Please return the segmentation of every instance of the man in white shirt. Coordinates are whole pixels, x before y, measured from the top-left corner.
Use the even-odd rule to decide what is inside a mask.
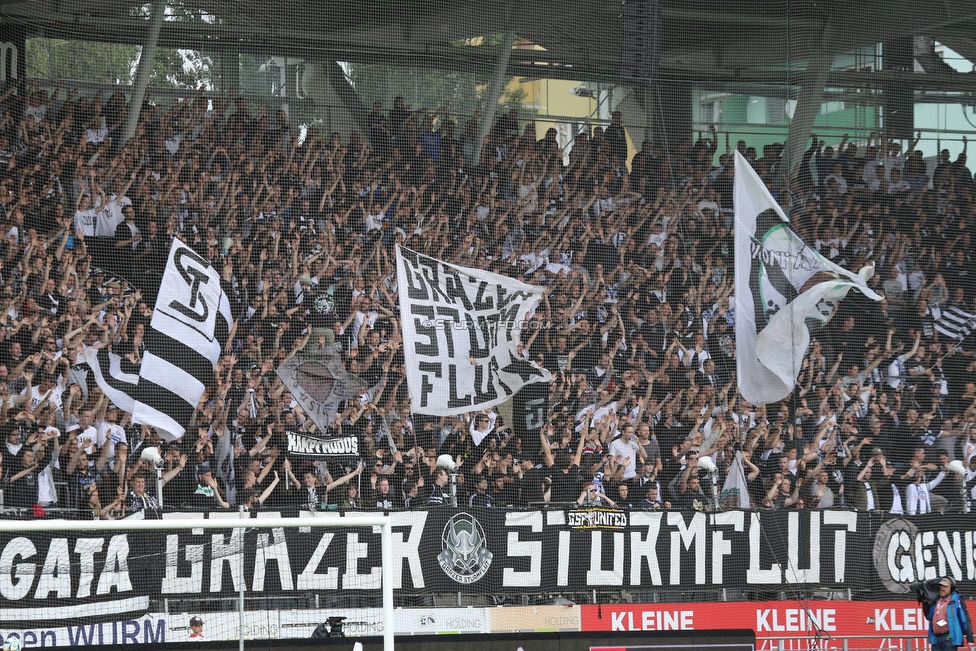
[[[30,397],[32,412],[47,398],[47,404],[56,410],[62,407],[61,395],[64,389],[64,380],[62,376],[56,384],[54,380],[48,373],[38,372],[35,378],[38,383],[36,387],[32,388],[32,393]],[[20,394],[26,397],[26,387]]]
[[[636,462],[637,458],[646,459],[646,452],[644,448],[638,444],[634,436],[635,427],[628,422],[623,428],[619,437],[610,442],[609,449],[609,453],[618,459],[618,463],[624,464],[624,473],[623,477],[625,481],[636,477],[637,470],[637,466]]]
[[[836,184],[836,193],[841,195],[846,194],[848,187],[847,180],[842,176],[843,168],[842,163],[836,162],[833,165],[833,172],[824,178],[824,185],[826,186],[828,181],[833,180]]]
[[[98,438],[104,445],[106,442],[109,446],[109,458],[114,458],[115,454],[115,447],[117,443],[127,443],[125,431],[118,423],[120,410],[115,405],[109,404],[105,413],[105,419],[97,423]]]
[[[80,412],[78,423],[68,426],[66,431],[70,434],[73,431],[78,430],[77,438],[78,445],[86,451],[93,462],[96,457],[97,453],[105,439],[99,439],[98,429],[94,425],[94,419],[92,411],[89,408]]]
[[[55,418],[55,413],[53,409],[47,409],[41,419],[44,428],[38,433],[38,444],[43,448],[35,454],[39,456],[43,454],[43,458],[49,461],[45,464],[42,460],[39,466],[43,464],[43,468],[38,474],[38,503],[42,506],[51,506],[57,504],[57,491],[54,479],[53,470],[60,467],[59,463],[60,447],[60,431],[54,426]]]
[[[123,209],[126,205],[131,206],[131,201],[126,197],[119,198],[112,194],[106,203],[97,210],[94,231],[95,237],[111,237],[115,235],[116,228],[124,219]]]
[[[906,487],[906,491],[907,511],[908,515],[924,514],[931,513],[933,509],[932,502],[932,491],[945,479],[946,475],[945,471],[940,472],[932,481],[926,482],[925,472],[920,469],[912,468],[908,472],[914,476],[914,481]]]
[[[910,184],[902,178],[901,170],[897,168],[889,170],[890,181],[887,189],[888,194],[895,194],[901,192],[907,192],[911,190]]]

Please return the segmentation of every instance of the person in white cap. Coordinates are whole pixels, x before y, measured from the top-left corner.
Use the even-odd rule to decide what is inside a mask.
[[[204,621],[198,616],[192,616],[189,621],[189,626],[190,632],[188,636],[188,641],[207,641],[207,639],[203,632]]]
[[[970,650],[974,649],[974,640],[972,624],[964,599],[955,591],[955,582],[950,576],[944,576],[939,583],[939,599],[928,605],[924,613],[929,622],[929,628],[928,637],[934,651],[954,651],[966,641]]]

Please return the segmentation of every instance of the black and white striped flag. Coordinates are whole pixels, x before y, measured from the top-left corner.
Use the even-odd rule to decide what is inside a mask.
[[[976,315],[967,312],[958,307],[952,306],[942,310],[938,314],[934,314],[935,318],[934,328],[943,335],[953,339],[959,340],[963,339],[976,331]]]
[[[85,348],[82,352],[83,357],[88,364],[98,385],[109,400],[124,411],[133,412],[139,381],[139,372],[138,367],[116,354],[106,349]]]
[[[83,352],[101,389],[121,408],[132,413],[134,423],[151,425],[159,430],[162,437],[173,441],[181,437],[206,387],[213,380],[214,368],[219,358],[222,344],[227,338],[231,321],[229,301],[220,286],[220,278],[216,270],[182,241],[175,239],[171,248],[150,325],[146,335],[146,350],[137,376],[127,371],[119,357],[104,350]]]

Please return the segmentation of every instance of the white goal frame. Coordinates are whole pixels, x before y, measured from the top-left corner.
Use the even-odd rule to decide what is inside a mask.
[[[384,651],[394,651],[393,550],[392,521],[389,515],[356,514],[352,516],[332,516],[305,518],[260,517],[256,518],[243,518],[224,517],[212,518],[180,517],[157,520],[117,520],[113,521],[89,520],[0,520],[0,532],[8,533],[29,532],[47,532],[51,533],[103,531],[167,531],[201,529],[218,530],[314,527],[335,528],[359,528],[372,526],[381,528],[382,593],[384,626],[383,635]],[[240,648],[244,649],[243,626],[239,631]]]

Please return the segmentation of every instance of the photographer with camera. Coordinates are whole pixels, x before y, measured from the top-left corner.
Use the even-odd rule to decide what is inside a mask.
[[[974,640],[972,623],[964,600],[955,589],[955,582],[950,576],[945,576],[938,583],[938,599],[932,601],[926,600],[925,615],[929,622],[929,630],[928,637],[934,651],[955,651],[964,641],[968,642],[968,648],[972,651],[974,647]]]

